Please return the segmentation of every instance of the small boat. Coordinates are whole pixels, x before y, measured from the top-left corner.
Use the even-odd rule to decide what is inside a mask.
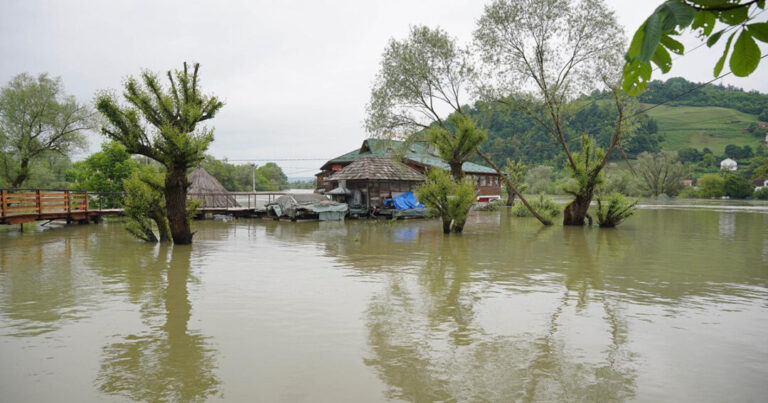
[[[342,221],[349,211],[348,204],[333,201],[323,195],[312,193],[294,193],[278,197],[274,202],[270,203],[265,206],[267,215],[278,219],[282,217],[286,217],[293,221],[299,220],[316,219],[323,221]]]

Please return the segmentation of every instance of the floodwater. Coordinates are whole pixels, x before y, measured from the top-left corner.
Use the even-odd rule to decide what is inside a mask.
[[[542,227],[533,219],[509,218],[506,213],[473,213],[463,235],[444,236],[437,221],[291,223],[255,220],[197,222],[194,246],[152,246],[129,238],[119,221],[27,232],[0,231],[0,400],[7,402],[77,401],[191,401],[210,400],[278,402],[468,401],[766,401],[768,383],[768,210],[731,209],[719,208],[646,208],[617,229]]]

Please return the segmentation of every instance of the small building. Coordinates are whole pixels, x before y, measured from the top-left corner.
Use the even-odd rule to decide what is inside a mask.
[[[189,198],[194,199],[200,202],[202,208],[217,208],[240,207],[234,196],[230,194],[218,180],[200,166],[187,175],[190,185],[187,192]]]
[[[737,162],[734,160],[730,158],[726,158],[720,162],[720,166],[721,170],[736,171],[738,166]]]
[[[326,181],[336,172],[364,157],[373,157],[388,158],[397,157],[405,164],[423,175],[428,168],[434,167],[449,170],[449,166],[445,161],[438,157],[433,146],[426,142],[419,141],[406,144],[402,141],[382,139],[365,139],[361,147],[326,162],[321,168],[321,172],[316,174],[317,182],[316,187],[319,192],[328,192],[336,186]],[[475,183],[479,200],[486,199],[500,198],[502,181],[500,176],[493,168],[470,162],[465,162],[462,167],[463,173]]]
[[[761,178],[753,181],[752,184],[754,188],[754,192],[760,190],[764,188],[768,188],[768,178]]]
[[[682,184],[685,186],[693,186],[693,180],[689,179],[684,179],[683,181],[682,179]]]
[[[351,209],[359,209],[370,210],[383,207],[383,200],[394,197],[406,192],[414,191],[425,179],[424,175],[406,164],[399,162],[387,157],[377,157],[365,156],[335,172],[324,180],[324,184],[334,189],[325,192],[334,196],[344,195],[345,202],[349,204]]]

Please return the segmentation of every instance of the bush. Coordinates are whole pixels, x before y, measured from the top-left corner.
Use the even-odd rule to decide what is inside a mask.
[[[768,200],[768,187],[764,187],[754,192],[753,196],[757,199],[762,200]]]
[[[607,228],[614,227],[634,214],[637,201],[631,202],[624,196],[619,193],[614,192],[605,197],[598,195],[596,199],[597,203],[596,213],[598,220],[598,225],[602,228]]]
[[[532,199],[529,203],[539,214],[550,221],[561,214],[563,207],[550,197],[540,194],[538,199]],[[523,203],[516,203],[511,210],[512,215],[519,217],[533,217],[533,214],[527,209]]]
[[[551,166],[539,165],[529,170],[525,176],[525,182],[528,186],[529,191],[534,194],[548,192],[552,190],[551,188],[553,183],[552,179],[554,170]]]
[[[721,175],[717,174],[705,174],[700,177],[696,182],[696,186],[700,188],[702,197],[720,197],[725,195],[724,188],[725,183],[724,179]]]
[[[470,209],[474,203],[476,197],[474,184],[466,178],[460,182],[454,182],[447,171],[435,168],[429,170],[426,181],[416,192],[418,199],[430,209],[430,213],[443,219],[443,233],[462,232]]]
[[[747,179],[738,174],[732,173],[725,173],[724,180],[723,190],[726,195],[732,198],[737,198],[742,199],[751,196],[753,192],[752,186]]]

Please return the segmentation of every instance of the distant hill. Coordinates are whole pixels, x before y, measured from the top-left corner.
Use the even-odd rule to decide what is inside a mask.
[[[657,122],[658,132],[663,138],[661,145],[663,149],[674,151],[687,147],[701,149],[708,146],[715,154],[722,154],[726,145],[731,144],[741,146],[745,145],[758,146],[762,140],[754,136],[747,131],[749,124],[757,121],[759,116],[764,120],[768,120],[768,94],[763,94],[756,91],[747,91],[731,86],[709,85],[696,89],[700,84],[691,82],[679,77],[649,83],[648,89],[637,98],[645,104],[645,108],[658,104],[665,103],[648,111],[647,114]],[[686,96],[679,95],[690,91]]]
[[[649,110],[647,114],[656,121],[659,134],[662,138],[661,148],[667,150],[676,151],[682,148],[691,147],[701,150],[706,146],[717,155],[722,154],[726,145],[733,144],[740,146],[749,145],[754,148],[762,141],[746,131],[749,124],[757,121],[757,116],[741,112],[735,109],[711,106],[669,106],[665,104]],[[645,108],[652,106],[644,103]]]

